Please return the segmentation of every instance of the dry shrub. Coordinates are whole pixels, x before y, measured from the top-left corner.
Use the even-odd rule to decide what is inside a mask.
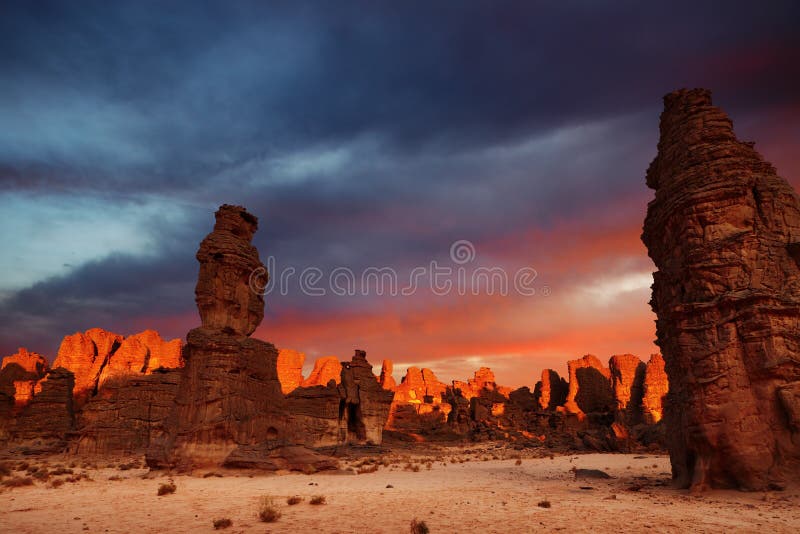
[[[326,504],[326,497],[322,495],[315,495],[317,496],[313,496],[309,502],[312,505],[321,505]]]
[[[297,496],[292,496],[287,499],[287,504],[290,505],[294,505],[299,504],[303,500],[301,497]]]
[[[429,534],[430,530],[425,521],[418,521],[416,518],[411,520],[410,527],[410,534]]]
[[[120,481],[124,479],[118,475],[113,475],[108,478],[109,481]]]
[[[0,477],[6,476],[10,476],[11,474],[11,468],[8,464],[4,462],[5,463],[0,463]]]
[[[13,488],[18,487],[29,486],[34,484],[33,479],[29,477],[24,477],[17,476],[5,480],[1,483],[4,487]]]
[[[157,493],[158,496],[161,496],[175,493],[176,489],[176,485],[171,481],[167,483],[162,483],[159,487]]]
[[[48,473],[52,476],[57,476],[66,474],[70,474],[70,475],[74,473],[73,469],[61,467],[59,467],[49,472],[51,473]]]
[[[224,476],[220,473],[216,472],[208,472],[203,475],[203,478],[217,477],[221,478]]]
[[[538,508],[539,507],[544,508],[551,508],[551,504],[549,500],[543,500],[537,503]]]
[[[63,485],[64,484],[64,480],[60,479],[55,479],[50,482],[49,486],[53,488],[57,488]]]
[[[521,459],[517,459],[515,463],[515,465],[520,466],[518,465],[522,465],[522,461]]]
[[[268,496],[262,496],[259,502],[259,506],[257,515],[260,521],[269,523],[277,521],[282,515],[275,505],[272,497]]]
[[[226,518],[221,518],[213,520],[213,525],[215,530],[225,529],[233,525],[232,519]]]

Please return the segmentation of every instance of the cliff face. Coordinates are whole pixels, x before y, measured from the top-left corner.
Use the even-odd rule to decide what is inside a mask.
[[[702,89],[675,91],[664,98],[658,153],[647,171],[647,185],[655,190],[655,198],[649,205],[642,238],[656,267],[651,304],[657,315],[657,338],[664,357],[669,383],[665,415],[674,478],[680,486],[763,489],[798,471],[800,444],[797,395],[800,383],[800,340],[797,336],[800,324],[800,203],[797,194],[753,148],[753,144],[737,141],[729,116],[712,104],[710,92]]]

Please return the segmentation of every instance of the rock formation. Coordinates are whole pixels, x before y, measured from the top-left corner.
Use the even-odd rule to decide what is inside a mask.
[[[448,386],[438,380],[433,371],[427,368],[409,367],[400,384],[390,388],[385,387],[395,381],[391,378],[391,362],[385,360],[381,376],[381,383],[382,387],[393,390],[395,394],[386,428],[390,430],[398,430],[413,434],[424,433],[436,425],[443,424],[446,420],[451,408],[450,404],[443,401]]]
[[[202,242],[196,255],[200,268],[195,294],[203,327],[229,331],[234,334],[250,336],[263,318],[264,300],[260,291],[254,291],[251,287],[251,278],[256,277],[259,284],[266,285],[268,273],[260,261],[257,250],[250,242],[257,229],[258,219],[239,206],[223,205],[217,210],[215,228]]]
[[[397,384],[393,376],[393,362],[385,358],[382,363],[382,367],[380,377],[380,383],[382,388],[390,390],[394,390]]]
[[[643,419],[646,424],[656,424],[662,419],[663,413],[663,400],[667,393],[669,388],[669,384],[665,370],[665,364],[662,355],[658,353],[652,355],[646,366],[645,375],[643,386],[643,396],[642,403]]]
[[[356,350],[352,360],[342,365],[340,390],[342,399],[340,405],[340,415],[346,435],[345,443],[361,443],[380,444],[382,440],[382,433],[388,417],[394,393],[383,389],[373,373],[371,364],[367,361],[365,352],[361,350]]]
[[[610,379],[610,370],[602,365],[596,356],[588,354],[579,359],[568,361],[569,385],[567,396],[564,407],[567,412],[583,417],[584,414],[594,412],[609,412],[613,410],[615,405]]]
[[[475,372],[473,378],[466,382],[458,381],[453,381],[453,386],[461,391],[461,394],[468,400],[474,397],[479,396],[484,389],[493,391],[497,389],[494,373],[487,367],[482,367]],[[502,388],[502,394],[506,396],[510,393],[511,388]]]
[[[566,381],[559,376],[557,372],[551,369],[543,369],[541,379],[536,385],[534,389],[534,395],[537,400],[539,408],[543,410],[554,410],[566,401],[568,390],[568,385]]]
[[[7,420],[18,412],[31,401],[36,391],[40,390],[39,381],[44,378],[48,369],[47,360],[42,356],[21,347],[14,355],[3,358],[0,370],[0,419]]]
[[[73,400],[74,374],[63,368],[56,368],[47,372],[47,376],[36,385],[39,390],[17,416],[11,432],[12,436],[15,440],[38,440],[55,441],[57,449],[61,447],[68,434],[74,427],[74,415]]]
[[[96,396],[88,401],[78,416],[77,429],[79,438],[73,449],[80,454],[119,455],[142,454],[155,442],[163,438],[165,431],[165,421],[172,409],[181,370],[160,367],[151,374],[117,375],[106,380]]]
[[[337,357],[333,356],[330,356],[317,359],[308,378],[301,383],[302,387],[308,387],[320,385],[325,387],[332,379],[336,384],[340,383],[342,366]]]
[[[647,171],[647,185],[655,190],[655,199],[650,202],[642,238],[656,267],[651,304],[657,315],[657,342],[664,356],[669,385],[664,417],[675,482],[682,487],[734,487],[757,490],[780,484],[800,471],[800,438],[797,406],[800,375],[800,238],[800,201],[796,193],[754,149],[753,144],[737,141],[729,116],[712,104],[709,90],[680,90],[665,96],[657,155]]]
[[[184,468],[209,466],[257,464],[286,439],[287,414],[277,371],[278,352],[273,345],[249,337],[263,317],[263,298],[252,291],[249,284],[251,272],[266,272],[250,242],[257,227],[257,218],[237,206],[223,205],[216,213],[216,223],[212,232],[202,241],[197,257],[201,267],[195,296],[203,325],[189,332],[185,348],[186,362],[178,384],[174,407],[165,424],[167,433],[147,451],[147,462],[153,466],[178,466]]]
[[[278,353],[277,366],[278,377],[281,384],[281,389],[284,394],[288,394],[301,385],[304,380],[302,370],[305,359],[305,354],[291,349],[280,349]]]
[[[107,363],[110,354],[118,349],[124,337],[98,328],[93,328],[83,333],[79,332],[65,337],[59,347],[57,356],[53,363],[54,368],[62,367],[70,370],[75,376],[74,394],[76,408],[80,408],[90,396],[96,393],[101,372]]]
[[[159,368],[174,368],[183,366],[182,353],[182,343],[180,339],[165,341],[156,331],[148,330],[126,337],[98,328],[94,328],[83,333],[79,332],[65,337],[60,345],[54,367],[64,367],[75,374],[75,408],[79,409],[98,392],[105,382],[114,377],[129,375],[148,374]]]
[[[643,386],[644,382],[646,365],[637,357],[631,354],[612,355],[609,361],[609,369],[611,377],[612,391],[616,405],[616,411],[619,421],[625,425],[632,426],[641,422],[642,418]]]

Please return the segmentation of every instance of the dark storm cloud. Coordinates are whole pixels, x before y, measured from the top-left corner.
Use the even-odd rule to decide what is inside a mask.
[[[677,86],[712,86],[717,102],[739,119],[795,102],[800,88],[800,9],[795,2],[672,2],[659,6],[650,3],[418,2],[3,2],[0,12],[0,194],[17,192],[85,199],[96,206],[100,226],[120,200],[156,194],[165,211],[185,213],[184,220],[142,218],[131,231],[150,236],[161,245],[144,256],[122,251],[84,260],[68,272],[10,292],[0,304],[0,350],[39,338],[47,351],[63,334],[92,326],[131,329],[141,317],[192,314],[196,243],[211,229],[213,208],[224,202],[242,203],[262,219],[256,242],[263,258],[274,255],[282,266],[360,269],[368,265],[412,267],[446,255],[454,239],[470,239],[479,245],[518,230],[551,228],[564,218],[597,225],[598,207],[629,196],[637,202],[602,214],[608,220],[640,221],[647,195],[642,176],[655,148],[660,97]],[[270,310],[313,308],[326,314],[342,302],[304,299],[295,295],[270,299]],[[35,236],[3,235],[3,250]],[[535,242],[519,261],[537,262]]]

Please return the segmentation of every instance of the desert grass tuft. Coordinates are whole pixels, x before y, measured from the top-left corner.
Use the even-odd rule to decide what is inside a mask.
[[[269,523],[277,521],[281,517],[281,513],[275,505],[274,500],[271,496],[262,496],[259,501],[259,506],[257,515],[260,521]]]
[[[425,521],[420,521],[415,518],[411,520],[410,527],[410,534],[429,534],[430,530]]]
[[[175,493],[177,489],[175,483],[171,482],[160,484],[157,493],[158,496],[162,496]]]
[[[230,527],[233,525],[233,521],[228,518],[222,518],[213,520],[213,526],[215,530],[225,529]]]
[[[314,495],[309,502],[312,505],[321,505],[326,504],[326,497],[322,495]]]

